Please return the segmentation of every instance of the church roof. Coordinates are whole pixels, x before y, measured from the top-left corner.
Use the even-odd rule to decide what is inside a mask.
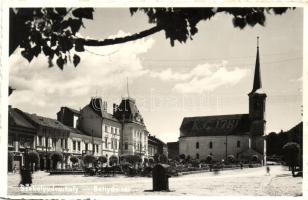
[[[257,93],[261,94],[265,93],[260,89],[262,88],[261,73],[260,65],[259,50],[259,45],[257,45],[257,51],[255,67],[254,78],[253,84],[253,88],[251,92],[250,93],[250,94]],[[256,39],[259,40],[259,37]],[[259,41],[258,42],[259,44]]]
[[[249,114],[235,114],[231,115],[221,115],[211,116],[189,117],[185,117],[182,122],[180,129],[180,137],[201,136],[214,136],[237,135],[243,135],[249,133]]]

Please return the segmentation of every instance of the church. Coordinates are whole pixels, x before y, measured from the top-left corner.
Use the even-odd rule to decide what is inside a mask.
[[[259,54],[259,45],[257,45],[257,50],[255,68],[254,74],[253,87],[251,91],[248,95],[249,103],[249,114],[243,114],[221,115],[209,116],[187,117],[184,118],[180,127],[179,148],[179,155],[183,154],[194,159],[204,160],[209,156],[218,161],[225,160],[230,155],[239,160],[247,160],[257,156],[259,161],[265,164],[266,160],[266,149],[265,130],[266,124],[265,115],[266,95],[262,88]]]

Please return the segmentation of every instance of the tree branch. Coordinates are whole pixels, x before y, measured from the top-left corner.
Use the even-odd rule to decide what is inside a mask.
[[[132,35],[127,36],[119,38],[110,39],[100,40],[91,39],[77,38],[77,41],[78,39],[80,43],[86,46],[105,46],[123,43],[140,39],[147,36],[151,35],[160,31],[164,29],[161,27],[156,26],[151,28]]]

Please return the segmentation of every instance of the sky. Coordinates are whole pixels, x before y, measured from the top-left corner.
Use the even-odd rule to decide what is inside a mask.
[[[19,48],[10,57],[10,85],[17,89],[9,98],[9,104],[26,112],[54,118],[62,105],[80,109],[90,102],[91,97],[99,96],[108,103],[108,110],[112,113],[112,103],[119,104],[122,97],[130,97],[136,99],[136,103],[144,119],[146,126],[150,133],[166,142],[177,141],[179,136],[179,128],[184,117],[248,113],[248,93],[252,90],[253,77],[256,55],[256,37],[259,36],[261,75],[263,89],[267,95],[266,109],[267,133],[273,131],[288,130],[301,121],[303,46],[303,10],[299,8],[290,11],[283,15],[266,15],[266,26],[247,27],[242,30],[232,27],[232,16],[224,14],[215,15],[210,21],[202,21],[197,25],[198,33],[190,40],[182,44],[176,42],[174,47],[170,46],[170,41],[165,38],[164,32],[160,32],[142,39],[122,44],[103,47],[86,47],[86,51],[79,54],[82,60],[76,69],[71,62],[61,71],[56,65],[49,69],[47,59],[43,54],[32,60],[30,64],[21,56]],[[146,16],[141,13],[131,16],[128,8],[95,8],[94,20],[85,21],[85,28],[78,33],[80,36],[99,39],[119,37],[132,34],[151,27]]]

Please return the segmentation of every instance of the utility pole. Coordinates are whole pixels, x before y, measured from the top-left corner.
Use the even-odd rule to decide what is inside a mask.
[[[227,161],[227,159],[228,153],[227,155],[228,152],[227,147],[228,149],[228,145],[227,142],[228,144],[227,136],[226,134],[226,142],[225,140],[226,148],[226,154],[225,161]]]
[[[93,156],[95,151],[94,142],[93,129],[91,129],[92,143],[92,154]]]

